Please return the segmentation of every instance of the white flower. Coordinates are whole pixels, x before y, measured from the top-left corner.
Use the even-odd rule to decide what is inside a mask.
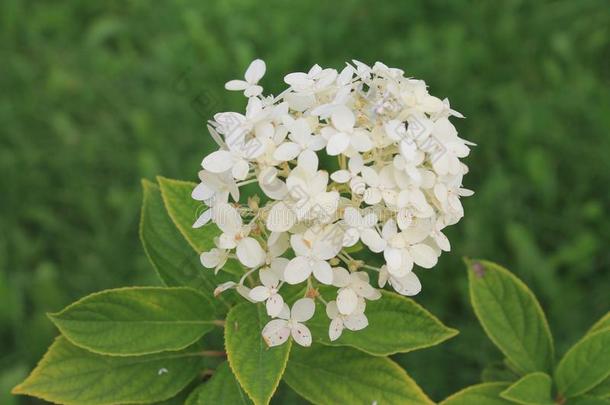
[[[380,298],[381,294],[369,284],[369,278],[367,272],[356,272],[350,273],[343,268],[333,268],[333,285],[339,288],[337,298],[337,304],[339,312],[344,315],[351,315],[356,309],[360,299],[376,300]]]
[[[345,234],[343,242],[343,246],[348,247],[355,245],[361,239],[368,247],[376,247],[383,243],[382,239],[379,234],[375,229],[378,222],[378,217],[374,212],[370,212],[363,216],[361,214],[359,210],[352,207],[346,207],[344,213],[344,220]]]
[[[383,298],[381,292],[370,284],[369,274],[377,270],[379,287],[389,286],[402,295],[416,295],[423,287],[413,270],[416,265],[425,268],[435,267],[441,253],[452,249],[444,228],[458,222],[464,215],[461,198],[473,194],[461,185],[468,168],[461,160],[469,154],[472,143],[459,137],[450,119],[463,116],[451,108],[448,99],[442,100],[430,94],[425,81],[406,77],[404,71],[376,61],[372,66],[354,60],[340,71],[315,65],[308,71],[289,73],[283,79],[290,86],[276,96],[263,94],[258,82],[267,70],[264,62],[255,59],[246,70],[245,79],[226,83],[226,89],[243,91],[248,98],[244,112],[219,112],[208,124],[209,132],[220,149],[204,157],[199,175],[201,181],[192,192],[193,199],[204,202],[193,227],[197,228],[211,222],[222,231],[211,250],[201,253],[202,265],[219,271],[229,259],[236,257],[243,266],[243,274],[217,287],[215,294],[232,288],[249,302],[265,302],[267,313],[274,318],[264,329],[263,337],[270,346],[281,344],[292,334],[296,342],[307,346],[312,342],[311,332],[301,323],[313,315],[314,305],[310,298],[298,301],[291,312],[281,294],[290,287],[281,287],[286,283],[318,292],[323,302],[330,301],[326,309],[330,319],[329,338],[335,341],[345,328],[355,331],[367,326],[366,301]],[[386,263],[380,268],[359,259],[372,254]],[[252,286],[256,273],[260,282]]]
[[[214,268],[216,275],[221,267],[225,265],[228,259],[229,254],[226,249],[221,249],[216,247],[211,249],[210,251],[204,252],[200,255],[200,260],[203,266],[207,268]],[[220,239],[216,238],[214,241],[217,246]]]
[[[224,249],[231,249],[236,248],[236,254],[239,261],[245,266],[250,268],[254,268],[263,264],[265,257],[265,252],[261,247],[257,240],[248,236],[250,230],[249,226],[244,226],[242,219],[237,210],[229,204],[222,204],[215,207],[214,212],[214,221],[223,232],[219,238],[218,247]]]
[[[249,66],[245,73],[245,80],[231,80],[225,84],[225,89],[233,91],[244,91],[244,95],[247,97],[254,97],[260,95],[264,89],[261,86],[257,85],[258,81],[264,76],[266,69],[265,62],[259,59],[255,59]]]
[[[269,316],[276,317],[281,313],[284,303],[282,296],[279,293],[280,278],[272,268],[264,268],[259,271],[259,276],[262,286],[257,286],[250,290],[249,296],[253,301],[260,302],[266,301],[266,309]]]
[[[286,281],[290,284],[297,284],[303,282],[312,274],[320,282],[324,284],[331,284],[333,280],[333,275],[331,267],[327,260],[335,257],[340,250],[341,246],[329,238],[329,232],[318,231],[319,235],[310,230],[304,234],[295,234],[290,238],[291,245],[296,255],[287,265],[284,275]]]
[[[326,147],[327,153],[332,156],[338,155],[345,152],[350,148],[357,152],[365,152],[371,150],[373,146],[367,130],[355,127],[356,119],[352,111],[345,106],[342,105],[335,108],[331,115],[331,121],[335,130],[325,135],[329,138]]]
[[[292,336],[295,342],[300,345],[307,347],[311,345],[312,341],[312,336],[308,327],[302,324],[313,316],[315,311],[315,305],[312,299],[308,298],[303,298],[296,301],[290,311],[286,304],[277,319],[272,320],[263,328],[262,335],[264,340],[269,347],[277,346],[286,342],[289,336]]]
[[[345,328],[352,331],[362,330],[368,326],[368,319],[364,313],[365,309],[365,305],[364,300],[360,300],[353,312],[348,315],[345,315],[340,312],[336,301],[331,301],[327,304],[326,309],[327,316],[331,319],[329,327],[329,337],[331,341],[337,340],[341,335]]]
[[[410,272],[401,277],[396,277],[389,273],[386,266],[383,266],[380,270],[378,284],[380,288],[383,288],[387,282],[392,286],[397,293],[407,296],[413,296],[418,294],[422,288],[420,281],[414,272]]]
[[[312,131],[306,119],[300,117],[289,125],[290,134],[288,136],[292,142],[286,142],[281,144],[274,152],[274,158],[281,162],[292,160],[299,156],[304,150],[308,150],[315,152],[325,147],[325,139],[320,135],[312,135]]]

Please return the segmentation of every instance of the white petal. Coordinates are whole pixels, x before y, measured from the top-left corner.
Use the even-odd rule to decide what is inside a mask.
[[[326,306],[326,312],[327,316],[331,319],[334,319],[340,315],[338,309],[336,302],[335,300],[328,302]]]
[[[331,176],[330,176],[332,180],[338,183],[345,183],[349,181],[351,177],[350,172],[346,170],[340,170],[331,174]]]
[[[294,303],[291,310],[291,319],[300,322],[304,322],[312,318],[314,314],[315,310],[315,304],[312,298],[301,298]]]
[[[296,323],[291,330],[291,334],[295,342],[302,346],[307,347],[311,346],[312,342],[312,336],[311,332],[308,327],[300,323]]]
[[[232,176],[237,180],[243,180],[247,177],[249,169],[248,161],[241,159],[237,161],[236,161],[234,165],[231,170]]]
[[[236,253],[237,257],[242,264],[247,267],[252,268],[259,266],[264,263],[265,257],[265,252],[260,245],[259,242],[252,238],[248,237],[239,241],[237,245]]]
[[[356,314],[348,316],[344,320],[344,324],[347,329],[354,331],[362,330],[368,326],[368,320],[365,314]]]
[[[358,230],[354,228],[348,228],[345,232],[343,237],[343,241],[342,243],[344,247],[350,247],[355,245],[358,241],[360,237],[360,234]]]
[[[333,273],[333,280],[332,285],[338,287],[346,287],[350,282],[350,273],[345,269],[341,267],[336,267],[332,269]]]
[[[230,81],[225,83],[225,89],[232,91],[241,91],[246,89],[249,85],[246,81],[240,80],[232,80]]]
[[[422,286],[417,276],[412,271],[405,276],[399,279],[391,278],[390,283],[395,290],[397,292],[402,295],[411,296],[418,294],[421,290]]]
[[[350,141],[352,146],[356,151],[361,152],[365,152],[371,150],[373,146],[373,143],[369,137],[366,132],[360,132],[360,131],[353,134]]]
[[[263,90],[263,88],[261,86],[257,85],[251,85],[244,91],[244,95],[247,97],[255,97],[261,94]]]
[[[274,317],[278,316],[282,310],[284,303],[282,296],[278,294],[272,294],[266,302],[266,307],[268,315]]]
[[[191,226],[194,228],[199,228],[205,225],[211,220],[213,211],[212,209],[207,209],[209,210],[204,211],[197,219],[195,223]]]
[[[411,246],[410,252],[412,256],[415,263],[420,266],[426,268],[431,268],[435,266],[437,262],[438,258],[436,253],[433,248],[427,245],[422,243]]]
[[[298,156],[302,149],[298,144],[291,142],[285,142],[278,147],[274,152],[273,157],[277,160],[281,162],[289,161],[294,159]]]
[[[306,258],[301,256],[297,256],[291,260],[287,265],[284,274],[285,281],[290,284],[296,284],[300,283],[304,281],[311,275],[312,269],[309,264],[309,260]]]
[[[332,156],[338,155],[344,152],[348,147],[350,143],[350,138],[346,133],[339,132],[333,135],[332,135],[328,142],[326,146],[327,153]]]
[[[243,223],[240,215],[238,211],[232,206],[228,204],[224,203],[216,206],[213,211],[214,217],[214,221],[216,224],[223,232],[232,234],[238,232],[241,228]]]
[[[298,162],[298,166],[302,168],[308,172],[314,172],[317,170],[319,161],[317,156],[314,152],[309,150],[305,150],[299,155]]]
[[[267,228],[271,231],[276,232],[283,232],[287,231],[295,224],[296,220],[296,216],[293,210],[284,203],[280,201],[274,205],[269,212],[269,214],[266,223]]]
[[[333,280],[333,273],[331,267],[329,263],[323,260],[319,260],[314,263],[313,269],[313,273],[315,278],[320,282],[324,284],[330,285]]]
[[[343,320],[339,317],[332,319],[329,326],[329,338],[332,342],[333,341],[337,340],[341,335],[344,328]]]
[[[218,150],[205,157],[202,162],[202,167],[210,172],[215,173],[221,173],[230,170],[234,163],[233,155],[229,152],[224,150]]]
[[[355,309],[357,305],[358,301],[358,297],[354,291],[350,288],[342,288],[339,292],[337,298],[337,305],[340,313],[347,315],[351,314]]]
[[[207,184],[203,182],[197,185],[193,190],[191,194],[192,198],[198,201],[202,201],[207,200],[213,196],[214,194],[214,190]]]
[[[355,117],[351,110],[345,106],[341,105],[336,107],[331,116],[331,120],[334,127],[341,131],[351,131],[355,124]]]
[[[270,296],[269,288],[268,288],[264,286],[257,286],[250,290],[249,295],[249,296],[253,301],[260,302],[267,300]]]
[[[370,250],[375,253],[378,253],[384,250],[386,246],[386,240],[382,239],[376,230],[372,229],[366,229],[361,232],[360,236],[364,244],[369,247]]]
[[[287,341],[291,331],[288,325],[287,321],[280,319],[275,319],[268,322],[262,331],[262,335],[265,342],[269,347],[277,346],[282,344]]]
[[[263,286],[270,288],[272,287],[276,287],[279,283],[279,279],[275,272],[268,268],[264,268],[259,271],[259,278]]]
[[[256,59],[250,64],[245,73],[245,78],[248,83],[255,84],[263,77],[266,71],[266,66],[264,61],[260,59]]]
[[[397,268],[401,266],[402,260],[402,254],[401,250],[394,248],[389,247],[385,249],[384,253],[384,257],[387,264],[389,268]]]

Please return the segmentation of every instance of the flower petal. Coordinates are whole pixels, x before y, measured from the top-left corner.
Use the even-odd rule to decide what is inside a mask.
[[[289,161],[294,159],[298,156],[302,149],[298,144],[291,142],[285,142],[278,147],[274,152],[273,157],[277,160],[281,162]]]
[[[341,318],[337,317],[330,322],[329,329],[329,338],[332,342],[333,341],[337,340],[341,335],[344,328],[343,320]]]
[[[251,62],[245,73],[245,78],[248,83],[252,84],[256,84],[264,75],[266,71],[266,65],[264,61],[260,59],[256,59]]]
[[[312,269],[309,264],[309,260],[302,256],[298,256],[290,260],[286,267],[284,274],[285,281],[290,284],[296,284],[300,283],[304,281],[311,275]]]
[[[264,263],[265,259],[265,252],[260,245],[258,241],[250,237],[242,239],[238,242],[236,252],[237,257],[242,264],[247,267],[252,268],[259,266]]]
[[[246,81],[240,80],[231,80],[225,83],[225,89],[231,91],[241,91],[246,89],[249,85]]]
[[[341,267],[336,267],[332,269],[333,273],[333,280],[332,285],[336,287],[346,287],[350,282],[350,273],[345,269]]]
[[[296,343],[302,346],[307,347],[311,346],[312,342],[312,336],[311,332],[308,327],[301,323],[296,323],[291,330],[291,334],[293,338]]]
[[[266,304],[266,309],[269,316],[275,317],[279,315],[282,310],[284,303],[282,296],[278,294],[273,294],[267,299]]]
[[[234,163],[233,155],[229,151],[223,150],[218,150],[205,157],[202,162],[202,167],[210,172],[215,173],[221,173],[230,170]]]
[[[337,298],[337,305],[340,313],[346,315],[351,314],[355,309],[358,303],[358,297],[354,290],[350,288],[343,288],[339,290]]]
[[[314,314],[315,310],[315,304],[312,298],[301,298],[294,303],[291,310],[291,319],[300,322],[304,322],[312,318]]]
[[[344,152],[348,147],[350,143],[350,138],[346,133],[338,132],[331,136],[326,146],[327,153],[332,156],[338,155]]]
[[[333,172],[330,177],[334,181],[338,183],[345,183],[349,181],[351,177],[349,171],[345,170],[338,170],[340,171]]]
[[[356,331],[364,329],[368,326],[368,320],[365,314],[361,313],[362,314],[354,314],[346,317],[343,321],[346,328],[352,331]]]
[[[331,115],[331,121],[334,127],[340,131],[346,131],[350,132],[355,124],[355,117],[352,111],[344,105],[341,105],[336,107]]]
[[[212,209],[207,209],[209,210],[204,211],[197,219],[195,223],[191,226],[194,228],[199,228],[205,225],[210,221],[212,217],[213,211]]]
[[[269,347],[272,347],[280,345],[286,342],[289,336],[291,331],[286,320],[279,319],[275,319],[268,322],[262,331],[262,335],[265,342]]]
[[[281,201],[272,206],[272,207],[267,218],[266,225],[269,230],[275,232],[283,232],[287,231],[295,224],[296,220],[296,216],[293,210],[287,205]]]
[[[410,272],[405,276],[399,279],[393,278],[395,277],[390,278],[390,284],[394,289],[398,293],[402,295],[409,296],[413,296],[419,293],[422,287],[420,281],[414,272]]]
[[[330,264],[324,260],[318,260],[314,262],[313,269],[313,273],[315,278],[320,282],[324,284],[330,285],[333,280],[333,273]]]
[[[249,295],[248,293],[249,296],[253,301],[260,302],[267,300],[270,296],[269,288],[268,288],[264,286],[257,286],[250,290]]]
[[[430,268],[434,267],[437,263],[438,257],[436,253],[433,248],[425,244],[422,243],[411,246],[410,252],[413,258],[413,261],[418,265],[425,268]]]

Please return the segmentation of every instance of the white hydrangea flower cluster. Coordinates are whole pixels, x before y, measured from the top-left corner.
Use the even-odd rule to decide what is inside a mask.
[[[413,267],[433,268],[442,251],[450,251],[450,244],[443,232],[444,228],[458,222],[464,214],[459,197],[473,195],[472,191],[462,188],[462,179],[469,169],[460,160],[469,154],[471,143],[459,137],[449,118],[463,116],[450,108],[449,102],[430,95],[424,81],[405,77],[403,71],[377,62],[372,68],[355,60],[340,71],[315,65],[307,72],[289,73],[283,80],[290,86],[278,96],[262,96],[263,89],[258,83],[267,69],[263,60],[254,60],[248,68],[244,80],[231,80],[225,86],[228,90],[243,91],[248,100],[245,114],[230,112],[216,114],[208,129],[220,148],[204,158],[199,176],[201,182],[191,194],[194,199],[205,202],[208,208],[195,222],[194,227],[200,227],[212,220],[223,233],[215,240],[216,248],[201,254],[202,265],[219,270],[229,258],[236,258],[246,269],[240,280],[219,285],[216,294],[233,287],[251,302],[265,302],[268,315],[273,318],[261,332],[269,347],[282,344],[291,336],[300,345],[309,346],[313,340],[310,331],[303,323],[314,315],[316,299],[325,304],[330,323],[329,338],[336,341],[345,328],[354,331],[367,327],[366,301],[381,299],[381,291],[371,285],[370,274],[376,275],[379,289],[388,284],[399,294],[412,296],[422,289]],[[303,295],[290,310],[281,294],[282,286],[303,284]],[[247,196],[247,202],[240,204],[240,188],[251,183],[259,184],[260,194]],[[379,255],[381,266],[375,267],[353,257],[365,251]],[[327,302],[316,289],[318,285],[334,286],[338,289],[335,298]]]

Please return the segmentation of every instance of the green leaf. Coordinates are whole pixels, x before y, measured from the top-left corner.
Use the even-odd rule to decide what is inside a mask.
[[[606,328],[594,333],[587,335],[577,343],[564,355],[557,368],[555,374],[555,381],[561,395],[567,398],[574,397],[586,393],[607,378],[610,374],[610,329]]]
[[[524,283],[507,270],[496,264],[485,261],[467,261],[471,300],[475,313],[488,336],[517,369],[522,374],[540,371],[548,372],[552,369],[554,356],[553,342],[546,318],[535,296]]]
[[[473,405],[477,404],[486,405],[509,405],[513,403],[500,397],[500,393],[510,385],[508,383],[498,382],[493,382],[489,383],[484,383],[468,387],[454,394],[442,401],[439,405]]]
[[[603,398],[599,398],[586,395],[588,396],[582,396],[574,398],[569,400],[568,404],[571,405],[608,405],[610,404],[610,400],[605,399]]]
[[[289,360],[284,379],[289,386],[300,395],[317,405],[352,404],[391,404],[402,405],[415,404],[420,405],[433,403],[401,367],[388,358],[382,357],[376,357],[351,348],[343,347],[331,347],[315,344],[308,348],[294,346]]]
[[[199,254],[215,247],[214,238],[220,235],[220,231],[215,224],[210,223],[201,228],[194,229],[192,225],[197,219],[207,208],[207,207],[200,202],[193,199],[191,194],[196,185],[195,183],[170,179],[159,176],[157,178],[166,210],[174,224],[192,248]],[[222,270],[239,275],[243,274],[243,270],[240,264],[234,259],[229,259]]]
[[[381,299],[367,302],[366,313],[369,323],[365,329],[355,332],[345,329],[340,338],[332,343],[328,336],[328,332],[330,321],[325,313],[324,308],[318,309],[313,319],[308,323],[316,340],[323,344],[335,346],[350,346],[371,354],[383,356],[398,353],[403,353],[436,345],[458,334],[457,330],[449,328],[413,300],[388,291],[383,291]]]
[[[261,331],[269,320],[263,305],[244,302],[232,308],[229,312],[226,320],[225,333],[225,346],[230,366],[240,384],[256,405],[267,404],[275,391],[284,372],[287,363],[291,345],[290,341],[280,346],[269,348],[262,338]]]
[[[13,389],[13,393],[34,396],[51,402],[80,405],[97,405],[123,403],[147,403],[169,399],[186,387],[188,383],[196,377],[202,364],[202,357],[195,351],[189,349],[179,352],[168,352],[150,355],[125,357],[119,356],[103,356],[77,347],[63,337],[58,337],[37,366],[23,383]]]
[[[236,405],[242,405],[253,404],[244,392],[232,373],[227,362],[224,362],[216,369],[211,379],[195,389],[188,398],[185,405],[225,404]]]
[[[551,396],[552,382],[551,377],[545,373],[540,372],[536,372],[524,376],[501,393],[501,397],[519,404],[528,405],[544,405],[553,403]]]
[[[143,203],[141,212],[140,237],[145,251],[153,267],[164,284],[170,286],[190,286],[207,292],[211,295],[216,285],[213,280],[213,272],[204,270],[198,259],[186,242],[166,212],[159,187],[150,181],[143,180]]]
[[[588,395],[595,397],[604,398],[609,398],[610,400],[610,376],[603,381],[599,384],[592,388],[588,393]]]
[[[610,312],[608,312],[594,324],[591,328],[587,333],[587,334],[591,334],[607,328],[610,328]]]
[[[215,311],[213,303],[207,298],[193,289],[182,287],[167,288],[157,287],[131,287],[104,291],[92,294],[70,305],[63,310],[49,316],[65,337],[74,344],[96,353],[111,355],[140,355],[182,349],[192,344],[212,329]]]

